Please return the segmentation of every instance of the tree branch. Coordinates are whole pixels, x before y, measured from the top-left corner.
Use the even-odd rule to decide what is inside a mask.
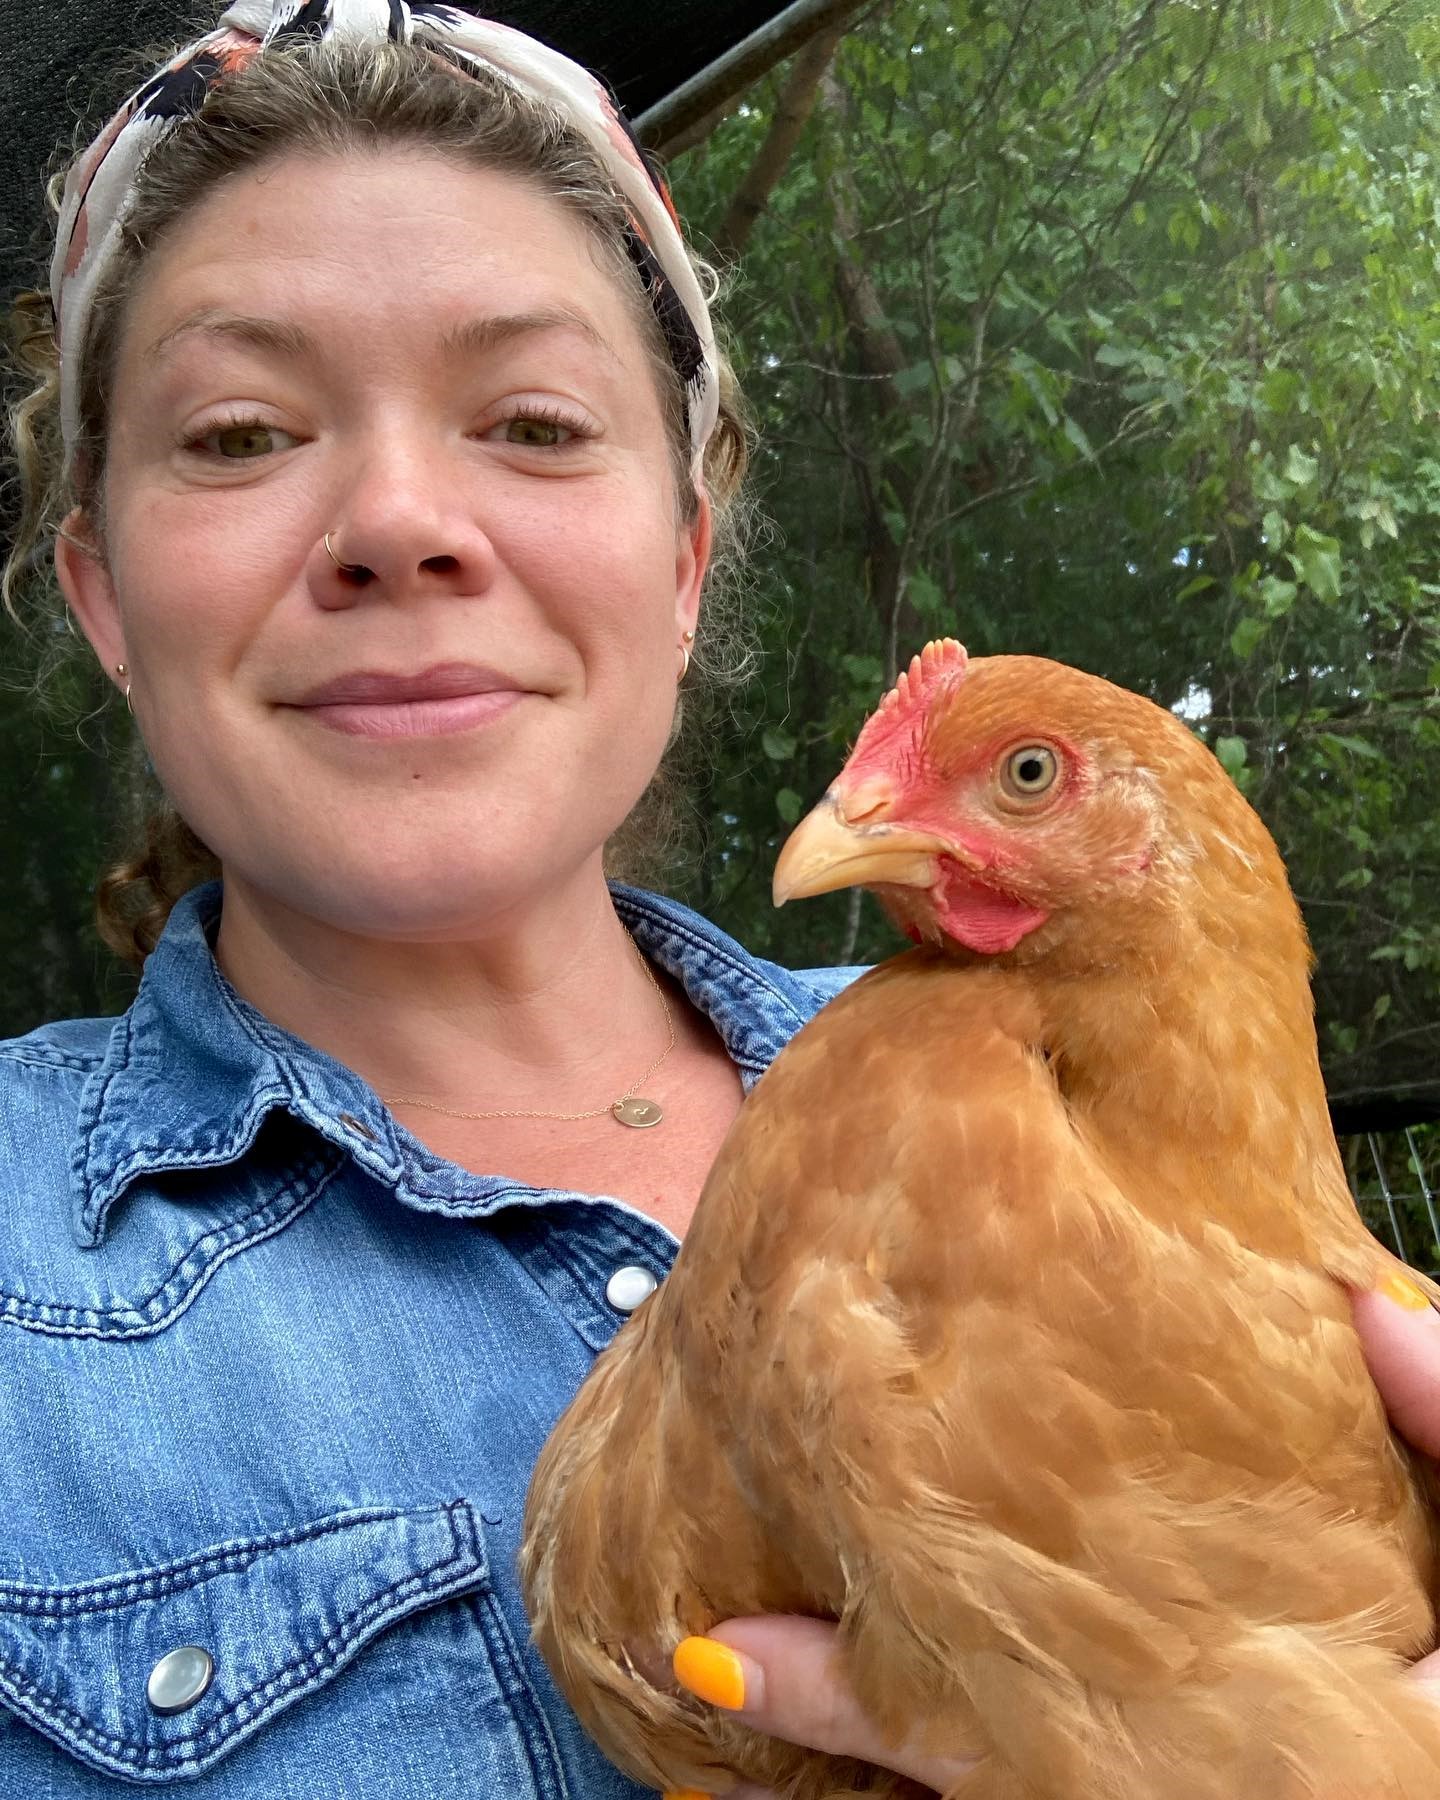
[[[849,22],[843,16],[819,32],[796,55],[783,82],[769,127],[750,167],[733,196],[715,236],[716,251],[725,260],[736,260],[743,254],[752,233],[784,171],[813,110],[821,83]]]

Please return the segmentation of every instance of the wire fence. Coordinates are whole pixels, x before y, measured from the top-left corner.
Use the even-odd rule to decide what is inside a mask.
[[[1385,1133],[1369,1132],[1341,1140],[1351,1187],[1362,1215],[1371,1229],[1411,1265],[1440,1277],[1440,1215],[1436,1214],[1440,1192],[1440,1127],[1426,1126]]]

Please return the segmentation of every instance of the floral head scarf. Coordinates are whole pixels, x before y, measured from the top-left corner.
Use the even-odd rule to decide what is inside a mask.
[[[51,272],[51,290],[61,355],[61,417],[66,450],[72,453],[80,432],[78,363],[97,286],[119,241],[143,158],[164,136],[197,111],[212,86],[251,61],[264,47],[292,36],[428,44],[448,52],[456,67],[472,64],[495,71],[522,92],[556,107],[586,139],[616,184],[630,211],[627,244],[685,392],[694,473],[697,477],[718,410],[716,352],[706,299],[689,261],[667,189],[648,164],[625,120],[600,82],[569,58],[512,28],[425,0],[235,0],[213,31],[185,48],[126,101],[70,172],[65,191]]]

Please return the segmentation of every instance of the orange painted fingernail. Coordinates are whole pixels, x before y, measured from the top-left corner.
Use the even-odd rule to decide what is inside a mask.
[[[1388,1274],[1379,1285],[1378,1291],[1408,1310],[1421,1310],[1429,1307],[1430,1300],[1417,1285],[1400,1275],[1392,1272]]]
[[[703,1636],[690,1636],[681,1641],[673,1654],[673,1668],[677,1680],[694,1695],[712,1704],[731,1710],[743,1708],[745,1696],[745,1679],[743,1666],[737,1654],[717,1641]]]

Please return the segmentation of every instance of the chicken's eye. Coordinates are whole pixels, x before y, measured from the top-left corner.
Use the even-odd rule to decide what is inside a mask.
[[[1014,750],[1007,756],[1003,770],[1003,781],[1007,789],[1017,797],[1030,798],[1044,793],[1053,785],[1058,773],[1058,763],[1054,752],[1044,745],[1030,745]]]

